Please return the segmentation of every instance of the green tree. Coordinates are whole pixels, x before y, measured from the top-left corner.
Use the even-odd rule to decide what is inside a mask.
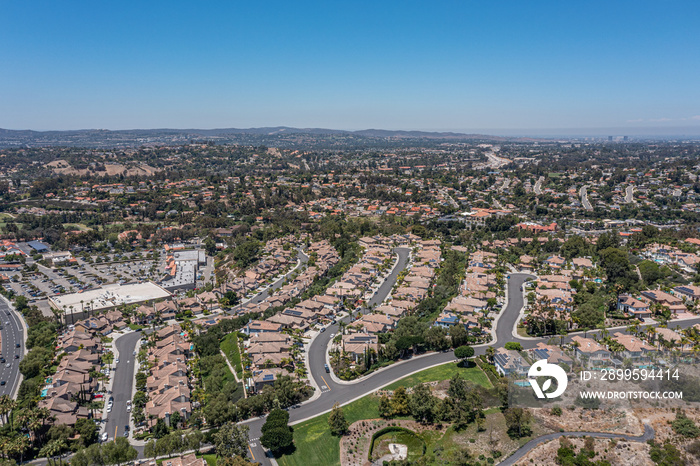
[[[328,421],[329,426],[330,430],[333,435],[342,435],[347,432],[349,425],[344,415],[342,408],[336,403],[333,407],[329,416]]]
[[[509,436],[516,438],[521,438],[530,435],[530,427],[531,415],[529,411],[519,407],[512,407],[504,410],[504,415]]]
[[[464,325],[454,325],[449,330],[449,334],[451,342],[451,346],[454,348],[465,345],[468,341],[468,333]]]
[[[392,411],[393,415],[398,416],[404,416],[410,414],[409,402],[409,398],[407,393],[405,387],[401,386],[394,390],[393,395],[391,399]]]
[[[379,415],[383,418],[387,419],[393,417],[393,409],[391,400],[385,395],[380,398],[378,408]]]
[[[293,444],[293,434],[292,430],[288,424],[289,417],[289,413],[281,409],[273,409],[267,417],[266,421],[262,428],[261,444],[266,448],[274,452],[278,452],[290,448]]]
[[[460,346],[454,350],[455,357],[459,359],[461,364],[465,364],[469,358],[474,357],[474,349],[469,346]]]
[[[432,423],[435,419],[437,404],[437,398],[432,395],[430,387],[426,384],[419,384],[413,388],[413,392],[411,395],[409,403],[411,414],[416,421],[423,423]]]
[[[218,432],[214,434],[214,443],[216,450],[217,457],[228,457],[239,456],[243,458],[247,458],[248,446],[248,437],[249,427],[246,425],[238,425],[232,422],[228,422],[220,427]]]

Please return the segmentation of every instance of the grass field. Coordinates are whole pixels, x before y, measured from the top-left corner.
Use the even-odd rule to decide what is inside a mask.
[[[238,343],[238,337],[236,333],[230,333],[222,340],[220,346],[222,350],[225,354],[231,364],[235,369],[238,376],[240,379],[242,376],[242,369],[241,358]]]
[[[332,466],[340,464],[339,438],[331,435],[328,426],[328,412],[315,418],[293,426],[296,451],[292,454],[276,459],[281,466],[306,466],[320,464]],[[398,381],[385,388],[393,389],[399,386],[409,387],[420,383],[441,380],[448,380],[456,373],[460,373],[462,377],[486,388],[493,386],[481,369],[473,365],[467,368],[458,367],[454,362],[442,365],[427,369]],[[349,424],[359,420],[378,418],[378,407],[379,397],[368,395],[347,405],[343,406],[343,411]]]
[[[384,389],[393,390],[400,386],[411,387],[421,383],[451,379],[456,374],[460,374],[461,377],[485,388],[492,388],[492,384],[482,370],[473,363],[467,368],[459,367],[454,363],[448,363],[425,370],[404,378],[389,385]]]
[[[286,455],[276,460],[281,466],[340,465],[339,438],[331,435],[328,425],[328,412],[310,420],[293,426],[296,451],[291,455]],[[359,420],[379,417],[378,410],[378,398],[374,396],[366,396],[343,407],[344,414],[349,424]]]

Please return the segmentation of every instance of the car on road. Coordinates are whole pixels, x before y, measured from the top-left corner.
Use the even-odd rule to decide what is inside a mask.
[[[5,380],[1,380],[3,381],[0,381],[0,386],[4,386],[6,385],[6,381]]]
[[[131,406],[127,406],[126,411],[129,412],[131,411]]]
[[[14,357],[14,359],[19,359],[20,356],[17,354],[15,354]]]
[[[326,373],[330,373],[330,369],[328,365],[329,364],[325,364],[324,366],[325,370]]]
[[[101,440],[102,442],[106,442],[108,438],[108,434],[109,433],[105,432],[101,435]]]
[[[117,365],[120,361],[120,359],[118,358],[116,358],[115,362]]]
[[[18,343],[14,346],[16,346],[16,348],[20,348],[22,346]]]
[[[11,367],[11,363],[8,363],[4,366],[7,368]]]

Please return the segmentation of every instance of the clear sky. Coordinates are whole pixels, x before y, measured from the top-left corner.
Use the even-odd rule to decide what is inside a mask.
[[[0,128],[17,129],[243,128],[265,126],[319,127],[340,129],[479,130],[685,126],[700,128],[700,1],[566,1],[489,1],[465,0],[443,1],[221,1],[8,1],[0,2]]]

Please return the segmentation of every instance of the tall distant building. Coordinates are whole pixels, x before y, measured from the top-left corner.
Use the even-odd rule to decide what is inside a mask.
[[[623,136],[623,141],[628,141],[628,136]]]
[[[613,141],[613,136],[608,136],[608,141],[611,142]]]

